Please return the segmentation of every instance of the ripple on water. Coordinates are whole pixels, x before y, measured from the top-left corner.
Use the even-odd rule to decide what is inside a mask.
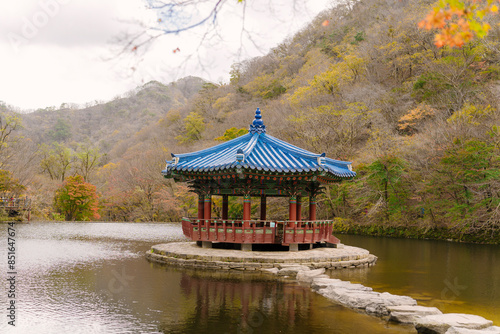
[[[139,252],[134,243],[141,244],[141,248],[150,243],[182,240],[181,230],[177,224],[162,224],[144,223],[138,224],[116,223],[35,223],[16,226],[17,280],[19,320],[13,333],[155,333],[158,324],[153,321],[146,321],[134,314],[129,305],[105,294],[99,283],[105,279],[101,276],[109,267],[128,259],[143,258],[143,250]],[[4,333],[6,323],[1,323],[0,332]],[[4,257],[6,251],[3,247],[0,251],[0,256]]]
[[[44,272],[51,269],[66,270],[71,267],[101,260],[112,260],[130,257],[137,257],[141,255],[122,248],[117,245],[77,240],[59,240],[55,244],[52,240],[36,239],[20,239],[18,242],[18,272],[28,271],[39,272]]]
[[[74,290],[65,292],[70,295],[63,296],[49,300],[40,295],[44,302],[37,303],[35,298],[31,298],[29,302],[25,303],[21,302],[18,308],[23,310],[22,319],[18,324],[16,333],[133,333],[154,333],[157,327],[154,323],[147,324],[140,320],[133,314],[125,312],[129,307],[122,303],[110,303],[105,300],[100,300],[94,295],[81,293],[81,291]]]
[[[183,236],[181,226],[177,223],[110,223],[106,222],[100,223],[95,222],[89,223],[81,222],[77,223],[73,222],[50,222],[46,223],[36,223],[19,226],[19,233],[23,238],[30,239],[54,239],[58,240],[63,239],[87,239],[91,240],[102,239],[110,239],[134,241],[161,242],[166,242],[184,240],[188,240]]]

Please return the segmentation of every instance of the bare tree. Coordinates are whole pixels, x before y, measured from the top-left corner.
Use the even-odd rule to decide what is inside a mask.
[[[131,55],[135,56],[136,63],[130,68],[135,71],[139,62],[143,61],[149,50],[159,41],[168,36],[181,35],[187,37],[186,33],[194,33],[188,37],[192,42],[196,40],[196,46],[189,51],[184,50],[182,46],[172,45],[172,53],[182,53],[183,62],[178,70],[186,67],[188,63],[198,62],[198,67],[205,72],[210,62],[206,57],[206,51],[212,49],[220,49],[221,44],[228,43],[232,38],[231,44],[236,46],[231,48],[226,47],[224,52],[234,54],[235,61],[239,61],[244,57],[248,56],[249,49],[257,49],[264,55],[268,50],[263,46],[264,42],[252,28],[252,23],[248,16],[251,11],[258,11],[272,17],[274,21],[289,24],[302,18],[307,11],[307,4],[314,2],[310,0],[295,0],[288,2],[283,2],[264,0],[176,0],[144,0],[146,7],[155,16],[155,20],[135,22],[140,26],[132,32],[124,33],[116,37],[115,42],[117,49],[113,51],[116,57],[127,57]],[[227,32],[221,23],[233,19],[238,16],[238,23],[231,27],[231,39],[227,36]],[[292,11],[292,16],[280,17],[280,13],[285,8]],[[236,31],[239,37],[234,37]],[[338,1],[333,0],[332,4]]]

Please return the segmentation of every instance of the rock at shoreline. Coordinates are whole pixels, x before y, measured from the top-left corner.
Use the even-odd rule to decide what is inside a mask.
[[[323,275],[325,272],[325,268],[319,268],[321,269],[317,269],[305,271],[299,271],[297,274],[296,278],[299,282],[303,282],[310,283],[316,278],[322,276],[324,276],[329,277],[325,275]]]
[[[484,329],[492,326],[493,322],[482,317],[481,316],[466,314],[448,313],[450,314],[430,315],[418,318],[415,326],[418,332],[419,333],[438,334],[445,333],[452,327],[463,329],[468,329],[475,330]]]
[[[283,266],[282,269],[279,270],[277,274],[279,276],[284,276],[297,277],[295,276],[299,273],[297,272],[305,272],[310,270],[310,268],[306,266]]]

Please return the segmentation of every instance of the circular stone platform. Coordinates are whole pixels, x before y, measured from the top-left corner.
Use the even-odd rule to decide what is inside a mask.
[[[194,242],[177,242],[155,245],[145,255],[149,260],[165,264],[207,269],[226,270],[261,270],[296,265],[306,266],[312,269],[324,268],[329,269],[351,268],[375,265],[377,257],[362,248],[342,245],[342,248],[319,248],[294,252],[284,251],[247,251],[209,248],[201,248]]]

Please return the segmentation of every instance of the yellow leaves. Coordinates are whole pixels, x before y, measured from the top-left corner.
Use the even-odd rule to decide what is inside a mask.
[[[351,78],[348,72],[344,71],[345,67],[341,63],[333,65],[330,70],[315,76],[310,85],[319,92],[323,93],[334,94],[339,91],[340,85],[343,80],[347,81]]]
[[[435,36],[435,45],[439,47],[447,46],[454,47],[461,47],[466,43],[477,37],[482,38],[487,35],[491,27],[488,23],[483,22],[485,15],[498,12],[498,6],[493,3],[497,0],[475,0],[471,1],[463,0],[440,0],[430,13],[428,13],[425,19],[418,24],[419,28],[430,30],[433,29],[439,29]]]
[[[227,113],[231,112],[234,107],[234,103],[233,100],[235,95],[234,93],[230,93],[225,96],[219,98],[214,102],[213,107],[219,111],[223,113]]]
[[[312,98],[316,95],[318,95],[315,89],[310,85],[306,86],[303,86],[297,89],[294,93],[289,99],[292,105],[299,106],[307,102],[307,100],[312,100]]]
[[[243,86],[244,89],[249,92],[253,95],[257,97],[261,95],[262,86],[263,87],[265,87],[273,78],[271,74],[263,74],[259,76],[256,76],[254,80],[250,82]]]
[[[96,175],[100,178],[108,179],[111,175],[113,171],[117,169],[119,166],[119,164],[113,163],[109,163],[103,166],[98,169]]]
[[[284,85],[280,78],[279,74],[275,74],[267,73],[256,77],[254,80],[243,86],[244,90],[248,91],[255,97],[265,99],[269,99],[274,98],[286,92],[287,89]]]
[[[299,117],[292,115],[287,119],[292,123],[295,123],[297,125],[304,125],[306,123],[307,119],[308,118],[304,115],[299,116]]]
[[[241,128],[239,129],[235,127],[231,127],[224,132],[223,136],[218,137],[213,140],[225,142],[231,140],[241,136],[249,132],[246,128]]]
[[[364,67],[366,62],[364,59],[353,54],[349,54],[345,56],[344,57],[344,62],[348,68],[349,68],[352,73],[353,77],[353,79],[357,79],[361,74],[363,71],[364,73]]]
[[[446,121],[453,124],[464,124],[479,125],[482,123],[481,120],[491,115],[495,112],[495,109],[489,105],[482,107],[478,107],[474,105],[470,104],[466,104],[462,109],[456,112],[450,117]]]
[[[330,60],[327,55],[322,52],[318,48],[314,48],[309,50],[304,57],[305,63],[301,67],[298,73],[288,84],[291,89],[303,86],[307,84],[309,80],[313,78],[315,74],[322,72],[328,69],[328,64]]]
[[[174,138],[179,141],[180,144],[184,144],[193,142],[201,139],[206,127],[203,116],[195,112],[190,112],[183,121],[184,125],[184,130],[182,134]]]
[[[112,170],[118,167],[118,164],[114,163],[109,163],[105,165],[102,168],[102,170]]]
[[[363,63],[363,59],[351,55],[347,55],[342,62],[332,65],[330,70],[322,73],[314,77],[313,83],[312,85],[316,87],[320,90],[325,90],[332,94],[338,91],[340,87],[343,83],[347,83],[355,79],[358,75]]]
[[[181,118],[181,114],[179,110],[175,109],[171,109],[167,112],[166,119],[167,119],[169,123],[174,123],[180,120]]]
[[[318,98],[325,95],[335,95],[340,94],[342,88],[360,78],[364,74],[365,68],[365,60],[353,53],[349,53],[343,56],[343,60],[330,66],[328,70],[324,71],[317,75],[315,75],[313,79],[308,81],[308,85],[300,87],[293,93],[289,100],[292,104],[298,107],[304,104],[314,104],[314,101]]]

